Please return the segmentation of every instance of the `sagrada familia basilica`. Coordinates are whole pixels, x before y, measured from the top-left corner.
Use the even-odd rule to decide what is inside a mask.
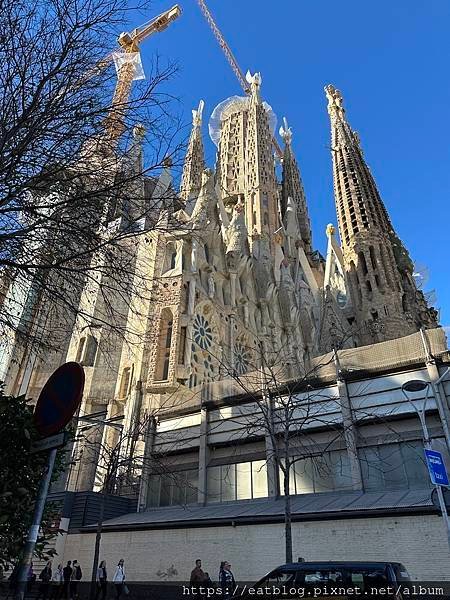
[[[218,150],[214,171],[206,167],[202,137],[203,101],[193,112],[193,124],[183,170],[180,192],[175,194],[168,166],[153,186],[153,196],[169,198],[155,232],[144,231],[133,238],[136,272],[143,263],[152,280],[151,292],[136,324],[136,311],[121,311],[123,331],[140,331],[146,341],[133,346],[118,340],[114,348],[98,334],[86,336],[86,309],[74,328],[73,334],[55,359],[38,359],[29,378],[31,396],[60,361],[76,360],[88,367],[86,401],[94,405],[140,392],[155,395],[186,390],[198,391],[204,384],[260,368],[263,363],[283,365],[285,377],[295,379],[307,373],[311,358],[335,349],[357,347],[397,338],[437,325],[437,314],[414,283],[412,260],[394,229],[362,151],[359,137],[347,121],[341,93],[331,85],[325,88],[331,125],[331,149],[336,207],[341,245],[331,224],[327,226],[328,246],[326,260],[313,246],[307,200],[292,145],[292,133],[285,119],[279,131],[284,143],[281,159],[281,180],[277,179],[274,143],[275,114],[261,95],[261,75],[247,75],[250,91],[248,97],[232,96],[215,107],[209,122],[209,133]],[[5,377],[7,390],[18,393],[17,361],[13,361]],[[92,302],[92,285],[79,301],[102,311],[101,301]],[[135,150],[137,170],[142,168],[140,152]]]
[[[78,315],[54,352],[37,355],[14,339],[8,344],[0,375],[8,394],[24,393],[35,400],[48,377],[62,362],[75,361],[84,366],[86,382],[78,423],[88,443],[77,441],[64,489],[75,497],[71,514],[64,502],[60,527],[68,531],[66,547],[58,540],[56,550],[65,561],[76,556],[86,565],[92,560],[93,536],[88,508],[79,508],[97,491],[104,491],[100,447],[114,447],[120,435],[147,414],[155,415],[146,434],[127,441],[125,453],[139,446],[141,459],[160,457],[152,467],[143,467],[136,477],[137,487],[122,494],[135,502],[120,513],[115,499],[107,515],[120,515],[103,526],[102,555],[111,565],[122,556],[131,563],[130,580],[157,579],[161,573],[189,572],[192,553],[221,563],[223,548],[215,539],[222,534],[239,558],[242,578],[255,579],[281,562],[279,522],[283,523],[282,485],[274,455],[275,439],[262,429],[249,434],[249,420],[256,423],[260,410],[257,387],[268,372],[272,387],[302,380],[315,390],[315,398],[299,398],[314,407],[312,417],[299,416],[290,430],[300,438],[291,492],[296,498],[292,511],[300,555],[318,557],[374,558],[367,538],[384,549],[403,539],[394,558],[413,564],[417,577],[428,578],[434,565],[447,563],[443,541],[440,550],[414,553],[415,544],[420,543],[423,519],[433,541],[442,535],[434,515],[414,408],[405,400],[402,384],[410,378],[425,378],[433,388],[433,429],[445,448],[450,417],[448,395],[443,386],[448,349],[437,315],[415,283],[413,264],[393,226],[363,154],[359,138],[348,122],[341,93],[329,84],[325,89],[331,126],[331,151],[339,241],[333,224],[326,227],[328,246],[325,259],[314,247],[306,196],[292,145],[292,133],[285,118],[279,131],[284,146],[281,150],[275,137],[275,114],[263,99],[261,75],[247,73],[248,96],[232,96],[214,108],[207,127],[218,152],[214,169],[206,165],[202,135],[203,101],[195,111],[179,192],[175,190],[169,162],[158,178],[142,177],[141,132],[137,128],[126,166],[136,172],[135,193],[158,210],[156,218],[122,241],[131,266],[121,293],[108,298],[115,305],[113,333],[98,324],[107,322],[108,279],[101,268],[80,293]],[[342,512],[355,518],[355,527],[365,527],[349,542],[348,529],[339,518]],[[314,470],[313,458],[327,462],[328,470]],[[239,502],[221,512],[216,504],[235,500]],[[316,498],[331,493],[324,504]],[[254,548],[267,548],[261,558]],[[261,499],[272,502],[266,512]]]

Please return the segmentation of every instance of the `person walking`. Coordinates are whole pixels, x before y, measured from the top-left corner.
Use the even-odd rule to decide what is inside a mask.
[[[40,583],[38,593],[36,597],[36,600],[42,599],[47,600],[49,595],[49,591],[50,583],[52,579],[52,565],[51,561],[48,561],[43,569],[39,575]]]
[[[27,577],[26,592],[29,593],[32,591],[33,585],[36,579],[36,575],[33,570],[33,562],[31,562],[28,571]]]
[[[72,573],[70,583],[70,596],[72,600],[78,600],[78,585],[82,578],[82,571],[80,566],[77,560],[74,560],[72,564]]]
[[[72,578],[73,570],[72,566],[72,562],[69,560],[63,570],[63,593],[65,600],[69,600],[70,596],[70,583]]]
[[[101,594],[101,600],[106,600],[107,588],[107,578],[106,561],[102,560],[99,565],[97,572],[97,587],[96,591],[95,600],[99,600],[98,599]]]
[[[126,587],[125,580],[124,560],[120,559],[113,577],[113,582],[115,586],[116,596],[117,600],[121,597],[122,593],[125,593],[127,595],[128,588]]]
[[[50,596],[52,600],[60,600],[62,595],[63,587],[63,571],[62,564],[58,564],[57,568],[54,570],[51,581],[51,592]]]
[[[202,584],[205,580],[206,579],[205,574],[201,567],[202,567],[202,563],[200,558],[195,561],[195,566],[193,570],[191,571],[190,580],[190,586],[198,586]]]
[[[235,581],[234,576],[231,570],[231,564],[227,561],[223,561],[221,565],[219,577],[219,584],[222,591],[222,599],[227,599],[232,597],[234,593],[236,585]]]

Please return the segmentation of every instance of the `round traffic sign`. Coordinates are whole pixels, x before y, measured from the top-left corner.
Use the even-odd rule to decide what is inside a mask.
[[[37,402],[34,414],[34,420],[37,431],[43,436],[48,436],[56,434],[63,429],[71,419],[78,408],[82,398],[85,378],[84,371],[80,364],[73,362],[69,362],[60,366],[50,377],[42,389]]]

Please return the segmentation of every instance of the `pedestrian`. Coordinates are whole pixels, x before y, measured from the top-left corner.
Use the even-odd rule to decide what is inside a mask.
[[[48,561],[45,566],[40,573],[39,576],[40,583],[38,593],[36,597],[36,600],[43,598],[43,600],[47,600],[49,596],[49,591],[50,583],[52,579],[52,565],[51,561]]]
[[[53,572],[51,583],[51,593],[50,595],[52,600],[60,600],[62,595],[63,587],[63,571],[62,564],[58,564],[57,568]]]
[[[27,582],[26,589],[27,593],[31,592],[32,590],[33,585],[36,579],[36,575],[33,570],[33,562],[31,562],[28,571],[27,578]]]
[[[96,591],[95,600],[99,600],[98,599],[101,594],[101,600],[106,600],[107,588],[107,578],[106,561],[102,560],[99,565],[97,572],[97,587]]]
[[[204,573],[205,577],[203,584],[203,586],[210,588],[214,588],[214,584],[212,581],[208,572],[206,572]]]
[[[195,564],[195,566],[191,573],[190,578],[190,586],[198,586],[202,584],[205,580],[205,574],[201,567],[202,567],[202,564],[201,559],[196,559]]]
[[[223,566],[224,568],[225,561],[223,561],[220,563],[218,579],[219,586],[220,588],[220,583],[222,578]]]
[[[78,586],[79,582],[82,578],[82,573],[81,568],[76,559],[72,563],[72,573],[70,583],[70,596],[73,600],[77,600],[78,596]]]
[[[73,572],[72,564],[73,563],[69,560],[63,570],[63,594],[65,599],[68,600],[70,597],[70,584]]]
[[[13,598],[17,595],[16,594],[18,583],[18,579],[20,567],[20,563],[16,563],[8,579],[9,583],[9,588],[8,592],[7,597],[12,596]]]
[[[118,600],[121,596],[123,592],[126,595],[128,595],[128,589],[125,583],[124,559],[120,559],[116,568],[113,578],[113,582],[115,586],[116,596]]]
[[[219,583],[222,591],[222,598],[227,599],[231,597],[234,593],[236,585],[234,577],[231,571],[231,565],[228,561],[224,561],[221,564]]]

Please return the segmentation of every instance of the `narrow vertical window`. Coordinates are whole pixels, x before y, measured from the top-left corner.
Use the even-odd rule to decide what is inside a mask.
[[[84,353],[85,346],[86,342],[86,338],[84,337],[80,339],[78,346],[75,362],[80,363],[81,363]]]
[[[122,398],[126,398],[129,392],[131,377],[131,367],[127,367],[123,369],[122,373],[120,386],[119,391],[119,398],[124,399]]]
[[[184,362],[185,353],[186,345],[186,332],[187,328],[185,327],[181,327],[180,334],[178,353],[178,364],[182,365]]]
[[[169,372],[170,354],[172,338],[173,320],[170,310],[164,309],[161,314],[160,329],[159,334],[157,359],[155,373],[155,379],[159,381],[167,380]]]

